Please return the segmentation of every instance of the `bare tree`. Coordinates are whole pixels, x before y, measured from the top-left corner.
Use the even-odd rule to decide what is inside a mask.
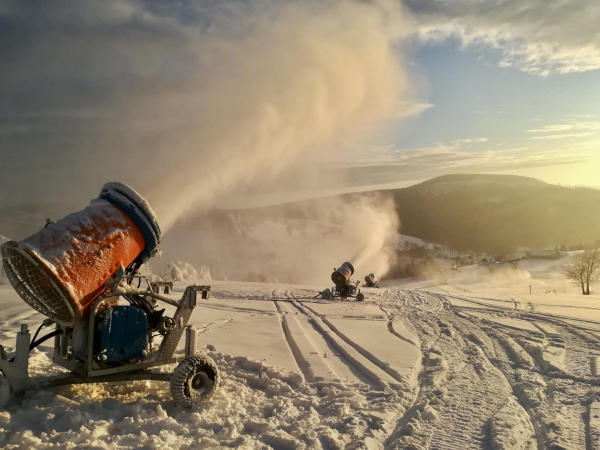
[[[583,295],[590,295],[590,284],[600,276],[600,247],[596,246],[597,247],[589,247],[584,250],[584,252],[573,257],[571,261],[564,266],[563,270],[565,275],[576,283],[581,287]]]

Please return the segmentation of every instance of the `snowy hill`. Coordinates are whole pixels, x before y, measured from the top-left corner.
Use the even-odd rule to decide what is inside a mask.
[[[541,248],[594,242],[600,238],[600,211],[589,206],[600,203],[600,190],[581,188],[571,188],[547,184],[531,178],[506,175],[487,175],[466,174],[441,176],[407,188],[388,191],[393,194],[402,224],[402,232],[429,241],[442,243],[458,250],[471,250],[502,254],[520,246],[532,248]]]

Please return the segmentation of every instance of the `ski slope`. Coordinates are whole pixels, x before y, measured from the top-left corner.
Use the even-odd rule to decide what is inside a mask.
[[[223,382],[212,401],[189,412],[173,404],[165,382],[83,385],[37,392],[12,401],[0,415],[0,446],[4,448],[174,447],[301,448],[560,448],[600,448],[600,316],[592,309],[583,322],[579,308],[562,308],[557,316],[500,296],[483,296],[472,286],[467,294],[465,285],[394,286],[378,289],[364,289],[365,302],[314,300],[320,287],[214,281],[211,299],[201,301],[191,319],[199,331],[199,346],[213,357],[221,369]],[[20,322],[35,327],[43,318],[15,295],[9,285],[0,285],[0,306],[3,312],[0,330],[0,343],[12,347]],[[49,361],[51,349],[49,345],[33,352],[30,371],[33,375],[57,370]],[[600,298],[592,297],[585,308],[600,308]],[[182,294],[184,284],[178,285],[174,297]]]

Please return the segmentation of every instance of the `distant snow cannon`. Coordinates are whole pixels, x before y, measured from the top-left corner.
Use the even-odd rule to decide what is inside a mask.
[[[159,251],[161,232],[155,214],[144,198],[127,185],[114,182],[104,185],[98,198],[91,201],[89,206],[54,223],[50,221],[38,232],[18,242],[10,241],[0,247],[5,272],[14,289],[30,306],[48,317],[39,327],[32,340],[27,325],[22,325],[17,337],[16,352],[11,358],[0,345],[0,407],[9,397],[11,391],[17,393],[36,388],[84,382],[124,381],[146,379],[169,381],[174,399],[181,405],[189,407],[210,397],[218,385],[219,375],[215,363],[207,355],[195,354],[197,331],[187,324],[197,301],[197,292],[204,298],[209,298],[210,286],[187,286],[180,301],[156,293],[146,279],[146,288],[140,289],[142,277],[136,274],[141,265]],[[28,375],[28,358],[31,350],[54,336],[54,361],[72,372],[64,376],[30,379]],[[180,361],[172,376],[164,372],[152,372],[151,368]],[[184,357],[173,357],[184,330],[186,334]],[[167,316],[164,309],[158,309],[158,301],[176,307],[173,316]],[[55,330],[36,340],[42,328],[55,323]],[[160,346],[153,345],[153,339],[160,339]],[[138,286],[132,286],[135,278]]]
[[[365,286],[368,287],[373,287],[378,288],[377,281],[374,274],[372,273],[371,273],[366,276],[365,277]]]
[[[351,277],[354,273],[354,267],[350,262],[346,261],[338,268],[334,268],[331,278],[335,286],[331,289],[326,289],[320,292],[317,296],[326,299],[332,299],[336,297],[344,299],[350,297],[354,297],[359,301],[364,300],[364,296],[358,287],[360,283],[358,281],[354,283],[351,282]]]
[[[347,285],[350,281],[350,279],[354,272],[354,268],[352,264],[346,261],[339,268],[335,269],[331,275],[331,279],[334,283],[337,288],[342,288]]]

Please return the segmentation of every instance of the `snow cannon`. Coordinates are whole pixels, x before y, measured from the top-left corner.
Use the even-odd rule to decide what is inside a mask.
[[[211,397],[219,382],[218,368],[209,356],[196,352],[197,331],[188,322],[198,298],[209,299],[211,286],[187,286],[179,300],[166,295],[172,293],[172,282],[162,295],[144,276],[136,274],[141,265],[158,252],[161,234],[156,216],[144,198],[133,189],[125,184],[113,182],[104,185],[98,197],[82,210],[71,214],[54,223],[48,220],[45,226],[36,233],[18,242],[8,241],[0,248],[6,275],[16,292],[33,308],[48,317],[38,328],[32,339],[27,325],[23,324],[17,334],[15,350],[12,356],[0,345],[0,407],[10,399],[10,394],[41,388],[78,383],[147,380],[169,381],[172,397],[180,405],[190,407]],[[70,373],[56,376],[30,378],[28,374],[29,352],[50,338],[54,338],[53,362],[67,369]],[[151,370],[159,366],[180,363],[172,373]],[[185,346],[181,354],[174,355],[185,331]],[[54,330],[38,339],[41,329],[54,324]],[[172,307],[170,314],[159,308],[161,304]]]
[[[124,184],[113,182],[104,185],[98,198],[93,200],[85,209],[71,214],[55,223],[49,221],[41,230],[19,242],[8,242],[2,246],[2,255],[6,274],[17,293],[33,308],[52,319],[65,325],[72,325],[83,316],[87,307],[107,289],[106,282],[119,271],[124,271],[133,264],[139,265],[157,253],[161,234],[156,217],[146,200],[130,187]]]
[[[336,287],[340,288],[345,286],[349,283],[350,279],[354,272],[354,268],[352,264],[346,261],[339,268],[335,269],[331,275],[331,279],[334,283]]]
[[[353,283],[350,281],[351,277],[354,273],[354,267],[350,262],[346,261],[338,268],[334,268],[331,278],[335,286],[331,289],[328,288],[320,292],[315,296],[330,300],[338,297],[346,300],[349,297],[353,297],[360,301],[364,300],[364,296],[358,288],[360,282]]]
[[[374,274],[372,273],[371,273],[366,276],[365,277],[365,286],[368,287],[378,287],[377,282],[377,281]]]

